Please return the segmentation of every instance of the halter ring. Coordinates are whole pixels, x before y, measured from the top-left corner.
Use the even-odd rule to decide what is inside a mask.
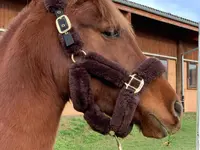
[[[75,63],[76,63],[75,56],[76,55],[72,54],[71,57],[72,62]],[[82,50],[78,52],[82,53],[85,57],[87,54],[84,50]]]

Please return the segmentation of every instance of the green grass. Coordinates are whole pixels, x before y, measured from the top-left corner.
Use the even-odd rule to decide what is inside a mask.
[[[115,139],[109,136],[103,136],[97,133],[92,131],[82,117],[75,117],[71,118],[67,117],[63,117],[61,121],[60,127],[55,146],[55,150],[117,150],[117,145]],[[135,128],[132,132],[128,137],[124,139],[120,139],[123,149],[124,150],[195,150],[196,122],[196,117],[194,113],[185,114],[182,122],[182,127],[180,131],[176,134],[170,137],[164,139],[158,140],[154,139],[146,138]],[[165,144],[169,141],[170,143],[169,145]]]

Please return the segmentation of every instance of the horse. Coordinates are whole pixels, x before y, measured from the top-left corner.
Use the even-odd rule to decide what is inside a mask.
[[[0,42],[0,114],[0,149],[5,150],[17,150],[40,149],[49,150],[53,148],[62,112],[66,103],[69,102],[70,95],[69,78],[69,68],[73,63],[68,54],[64,53],[63,48],[60,43],[57,30],[55,24],[56,16],[45,9],[45,3],[55,3],[59,0],[32,0],[29,5],[22,10],[10,24],[8,28]],[[136,40],[136,36],[133,31],[130,24],[115,6],[112,1],[104,0],[68,0],[64,13],[68,16],[73,28],[78,32],[86,52],[94,52],[109,60],[118,64],[130,72],[147,59],[139,47]],[[177,132],[181,127],[180,122],[182,114],[182,107],[179,99],[176,93],[165,78],[161,75],[151,82],[145,89],[140,96],[140,101],[131,120],[133,124],[137,125],[145,137],[160,138],[166,137],[168,133],[173,134]],[[112,116],[116,103],[116,99],[120,89],[103,83],[97,79],[92,77],[91,81],[92,91],[95,103],[100,109],[104,113],[108,116]],[[65,2],[65,0],[60,1]]]

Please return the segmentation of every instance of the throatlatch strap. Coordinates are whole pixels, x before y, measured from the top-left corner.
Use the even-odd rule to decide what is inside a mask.
[[[89,53],[84,59],[76,64],[72,65],[69,72],[69,77],[71,98],[75,109],[79,111],[84,112],[84,117],[93,130],[97,131],[103,134],[107,134],[110,131],[114,131],[118,137],[126,137],[131,131],[133,126],[132,121],[134,114],[139,102],[139,96],[141,93],[136,94],[130,89],[126,89],[125,82],[128,83],[129,76],[127,72],[117,64],[110,61],[95,53]],[[112,118],[107,117],[94,102],[93,97],[91,90],[90,84],[90,76],[94,77],[103,81],[104,82],[108,82],[119,88],[122,88],[118,96]],[[145,85],[149,84],[153,80],[161,75],[165,70],[165,69],[161,62],[158,59],[152,58],[144,61],[134,72],[136,74],[142,79],[144,76]],[[132,85],[137,87],[133,81]]]

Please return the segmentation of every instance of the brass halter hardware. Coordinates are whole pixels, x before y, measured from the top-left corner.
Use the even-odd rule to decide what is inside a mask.
[[[56,25],[57,29],[60,34],[66,34],[72,27],[71,23],[69,19],[66,15],[63,15],[59,17],[56,19]],[[67,22],[60,24],[60,20],[61,21],[64,20]]]
[[[94,62],[93,64],[98,66],[97,68],[95,67],[90,68],[90,64],[92,64],[92,61],[88,64],[84,66],[80,63],[76,62],[75,56],[80,56],[89,59],[86,55],[92,55],[92,53],[87,53],[81,49],[83,46],[79,47],[75,40],[77,40],[76,37],[73,37],[75,32],[74,30],[70,31],[72,27],[71,23],[68,17],[64,13],[64,7],[60,6],[59,0],[58,0],[58,6],[53,7],[49,7],[50,11],[56,15],[56,26],[59,33],[63,39],[61,40],[67,53],[71,54],[71,58],[74,63],[77,63],[69,70],[71,77],[70,75],[69,85],[76,85],[69,87],[72,94],[70,95],[72,99],[74,104],[82,102],[86,104],[83,104],[89,106],[94,106],[93,110],[87,109],[84,114],[85,118],[89,117],[93,118],[91,120],[87,120],[90,125],[97,131],[101,133],[108,134],[109,130],[115,130],[115,128],[112,129],[112,125],[114,125],[118,128],[115,132],[110,134],[116,141],[118,146],[118,150],[122,150],[121,144],[117,136],[121,137],[125,137],[130,131],[128,130],[124,132],[129,126],[132,127],[128,120],[132,119],[137,106],[139,102],[139,96],[145,84],[149,83],[163,72],[163,65],[156,60],[149,59],[140,65],[139,69],[135,70],[134,74],[129,76],[129,73],[121,67],[111,62],[96,54],[94,54]],[[114,109],[115,112],[111,119],[105,115],[98,107],[93,104],[94,100],[93,99],[92,92],[90,92],[91,87],[89,83],[90,81],[89,77],[93,76],[94,75],[103,81],[105,80],[111,83],[117,87],[121,89],[122,95],[120,92],[119,98]],[[121,107],[122,100],[129,104],[128,111],[126,107]],[[107,74],[101,74],[102,70],[108,70],[108,68],[112,70]],[[85,93],[79,89],[85,88],[89,89]],[[80,73],[79,79],[77,81],[77,76],[72,73]],[[126,82],[123,80],[126,79],[130,76],[130,80]],[[82,81],[84,86],[78,86]],[[148,65],[155,65],[149,69]],[[147,71],[141,74],[146,67]],[[85,101],[80,100],[80,95]],[[88,65],[91,72],[87,70]],[[93,124],[93,123],[97,124],[98,128]],[[81,76],[82,72],[85,76]],[[121,87],[124,83],[125,87]],[[115,110],[119,110],[120,107],[121,112]],[[81,66],[81,69],[77,68]],[[148,79],[148,75],[151,75]],[[116,79],[118,82],[116,85]],[[105,122],[105,125],[101,122]]]
[[[137,76],[137,74],[132,74],[134,75],[130,75],[130,79],[131,78],[128,83],[125,83],[126,89],[134,90],[134,94],[136,94],[140,92],[144,86],[144,80],[143,79],[139,79],[135,76]],[[139,86],[137,87],[132,86],[131,84],[133,81],[134,80],[138,82],[139,82]]]
[[[72,28],[71,22],[70,22],[69,18],[65,15],[63,10],[59,9],[58,10],[54,10],[54,14],[55,14],[57,18],[56,21],[56,26],[58,31],[62,36],[66,47],[68,47],[74,44],[75,42],[73,37],[71,33],[70,32],[70,31]]]
[[[72,62],[75,63],[76,63],[75,56],[76,55],[72,54],[71,57]],[[80,53],[81,53],[85,56],[88,54],[83,50],[81,50]]]

